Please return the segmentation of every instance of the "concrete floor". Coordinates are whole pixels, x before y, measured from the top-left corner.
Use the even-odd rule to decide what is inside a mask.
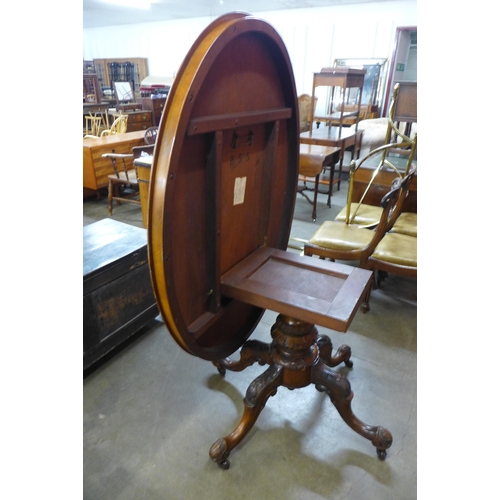
[[[266,369],[256,364],[241,372],[227,372],[223,379],[211,363],[189,355],[177,345],[159,317],[154,326],[83,379],[83,497],[87,500],[185,500],[197,499],[308,500],[331,499],[371,500],[409,500],[417,499],[417,281],[390,275],[380,288],[372,292],[370,313],[358,313],[346,334],[318,327],[319,332],[328,334],[335,348],[345,343],[352,347],[354,368],[337,368],[349,378],[354,395],[351,407],[358,418],[370,425],[382,425],[390,430],[394,440],[385,461],[379,460],[373,445],[346,425],[326,395],[315,390],[313,386],[292,391],[282,388],[268,402],[248,436],[230,453],[230,470],[224,471],[209,459],[208,451],[214,442],[234,430],[242,414],[244,396],[249,383]],[[340,191],[334,191],[331,208],[326,207],[326,196],[319,195],[317,222],[311,221],[311,205],[298,194],[291,237],[308,239],[324,220],[333,218],[345,203],[347,182],[343,182]],[[83,224],[88,224],[107,216],[107,201],[91,199],[83,202]],[[116,208],[112,218],[141,227],[140,207],[128,204]],[[269,331],[276,318],[276,312],[267,311],[251,338],[270,342]]]

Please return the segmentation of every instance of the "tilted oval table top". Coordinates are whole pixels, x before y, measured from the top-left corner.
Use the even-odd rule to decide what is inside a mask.
[[[266,22],[244,13],[232,13],[217,19],[202,32],[182,63],[169,94],[159,128],[151,172],[148,226],[148,248],[153,286],[160,310],[170,332],[181,347],[191,354],[210,360],[220,359],[236,351],[248,338],[260,320],[264,309],[224,295],[221,290],[221,276],[263,245],[285,251],[292,222],[298,172],[298,109],[295,84],[290,61],[284,43],[273,27]]]

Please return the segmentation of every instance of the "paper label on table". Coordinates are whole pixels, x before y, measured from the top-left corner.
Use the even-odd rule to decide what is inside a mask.
[[[233,205],[243,204],[244,202],[245,191],[246,187],[246,183],[247,177],[237,177],[235,180],[234,188],[234,192]]]

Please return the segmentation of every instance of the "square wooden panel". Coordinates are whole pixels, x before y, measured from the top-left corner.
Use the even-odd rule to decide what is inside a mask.
[[[345,265],[311,258],[267,247],[261,247],[221,277],[221,295],[291,316],[297,319],[343,332],[347,330],[369,287],[372,273],[366,270]]]

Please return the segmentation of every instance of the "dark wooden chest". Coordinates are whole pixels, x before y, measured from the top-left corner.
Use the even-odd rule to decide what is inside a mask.
[[[159,314],[152,288],[147,257],[147,230],[109,219],[105,219],[83,227],[83,369],[87,368],[154,319]]]

